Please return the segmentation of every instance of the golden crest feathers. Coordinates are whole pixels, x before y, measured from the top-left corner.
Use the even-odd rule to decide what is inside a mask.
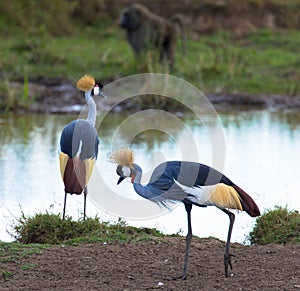
[[[77,88],[82,91],[89,91],[93,89],[96,83],[94,77],[90,75],[85,75],[79,79],[76,84]]]
[[[111,161],[117,163],[122,166],[127,166],[131,168],[134,161],[134,155],[133,151],[127,148],[123,148],[125,149],[120,149],[112,153],[111,152],[110,159]]]

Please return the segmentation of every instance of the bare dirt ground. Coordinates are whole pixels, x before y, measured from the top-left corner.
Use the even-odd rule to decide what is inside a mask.
[[[225,242],[213,238],[201,239],[193,238],[191,246],[189,262],[189,277],[185,280],[168,281],[167,279],[180,274],[182,268],[185,245],[185,237],[169,237],[167,238],[155,238],[151,241],[123,244],[83,244],[76,246],[55,246],[44,250],[40,253],[9,263],[0,263],[0,270],[11,271],[12,277],[8,279],[0,278],[0,290],[150,290],[154,289],[169,290],[300,290],[300,245],[284,245],[246,246],[236,243],[231,245],[231,253],[237,255],[232,260],[233,268],[228,279],[224,277],[223,257]]]

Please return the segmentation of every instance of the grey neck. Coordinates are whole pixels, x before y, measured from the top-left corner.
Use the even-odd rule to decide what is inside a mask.
[[[135,191],[139,194],[143,196],[143,188],[145,188],[141,185],[142,169],[137,164],[133,164],[134,168],[134,177],[133,184]]]
[[[142,171],[141,167],[136,164],[133,164],[134,168],[134,179],[133,183],[140,184],[141,179],[142,175]]]
[[[89,92],[85,92],[85,99],[88,106],[88,114],[87,119],[95,128],[96,118],[96,105],[94,100],[92,96],[91,95],[91,91],[87,91]]]
[[[151,189],[149,188],[149,184],[144,186],[141,184],[142,170],[137,164],[133,164],[134,168],[134,179],[133,183],[134,189],[136,192],[136,193],[145,198],[151,200],[153,197],[153,190],[155,190],[156,189]],[[154,193],[155,195],[155,192]]]

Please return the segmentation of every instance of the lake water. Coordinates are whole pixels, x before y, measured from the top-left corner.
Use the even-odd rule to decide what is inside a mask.
[[[115,165],[108,161],[108,156],[111,151],[117,148],[130,145],[135,152],[136,161],[144,170],[143,184],[147,182],[154,167],[159,163],[166,160],[193,160],[215,166],[251,195],[263,212],[277,205],[286,206],[291,210],[300,210],[300,198],[298,184],[300,180],[300,112],[295,111],[242,110],[229,112],[218,112],[222,132],[221,137],[215,138],[216,127],[214,121],[215,117],[205,114],[200,119],[191,113],[180,117],[167,113],[156,115],[152,112],[145,112],[140,115],[123,116],[119,114],[98,115],[100,122],[97,126],[100,139],[99,155],[94,172],[89,185],[89,198],[87,202],[87,215],[93,217],[97,216],[106,221],[115,221],[120,217],[124,218],[128,224],[136,226],[155,227],[168,234],[180,232],[185,236],[187,228],[186,213],[182,203],[168,210],[160,209],[157,205],[138,197],[129,181],[116,185],[118,178],[115,171]],[[0,116],[0,241],[10,241],[14,239],[6,232],[12,231],[11,227],[23,211],[25,215],[32,215],[37,212],[62,213],[64,193],[59,169],[58,152],[59,137],[63,126],[78,116],[75,115],[16,115]],[[203,237],[213,236],[225,240],[228,228],[228,217],[221,211],[213,207],[201,208],[193,206],[192,221],[194,234]],[[237,213],[231,241],[243,242],[256,221],[245,213]],[[66,214],[76,219],[82,218],[83,196],[68,195]]]

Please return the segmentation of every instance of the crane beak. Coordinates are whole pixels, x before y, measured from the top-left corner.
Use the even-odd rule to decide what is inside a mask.
[[[117,185],[121,183],[125,178],[121,176],[120,176],[118,181],[117,184]]]
[[[107,96],[103,93],[102,89],[103,91],[103,87],[102,83],[98,82],[99,83],[96,83],[93,89],[93,94],[94,96],[98,96],[98,95],[103,97],[103,98],[107,99]]]
[[[107,97],[101,90],[99,93],[100,97],[101,96],[105,99],[107,99]]]

